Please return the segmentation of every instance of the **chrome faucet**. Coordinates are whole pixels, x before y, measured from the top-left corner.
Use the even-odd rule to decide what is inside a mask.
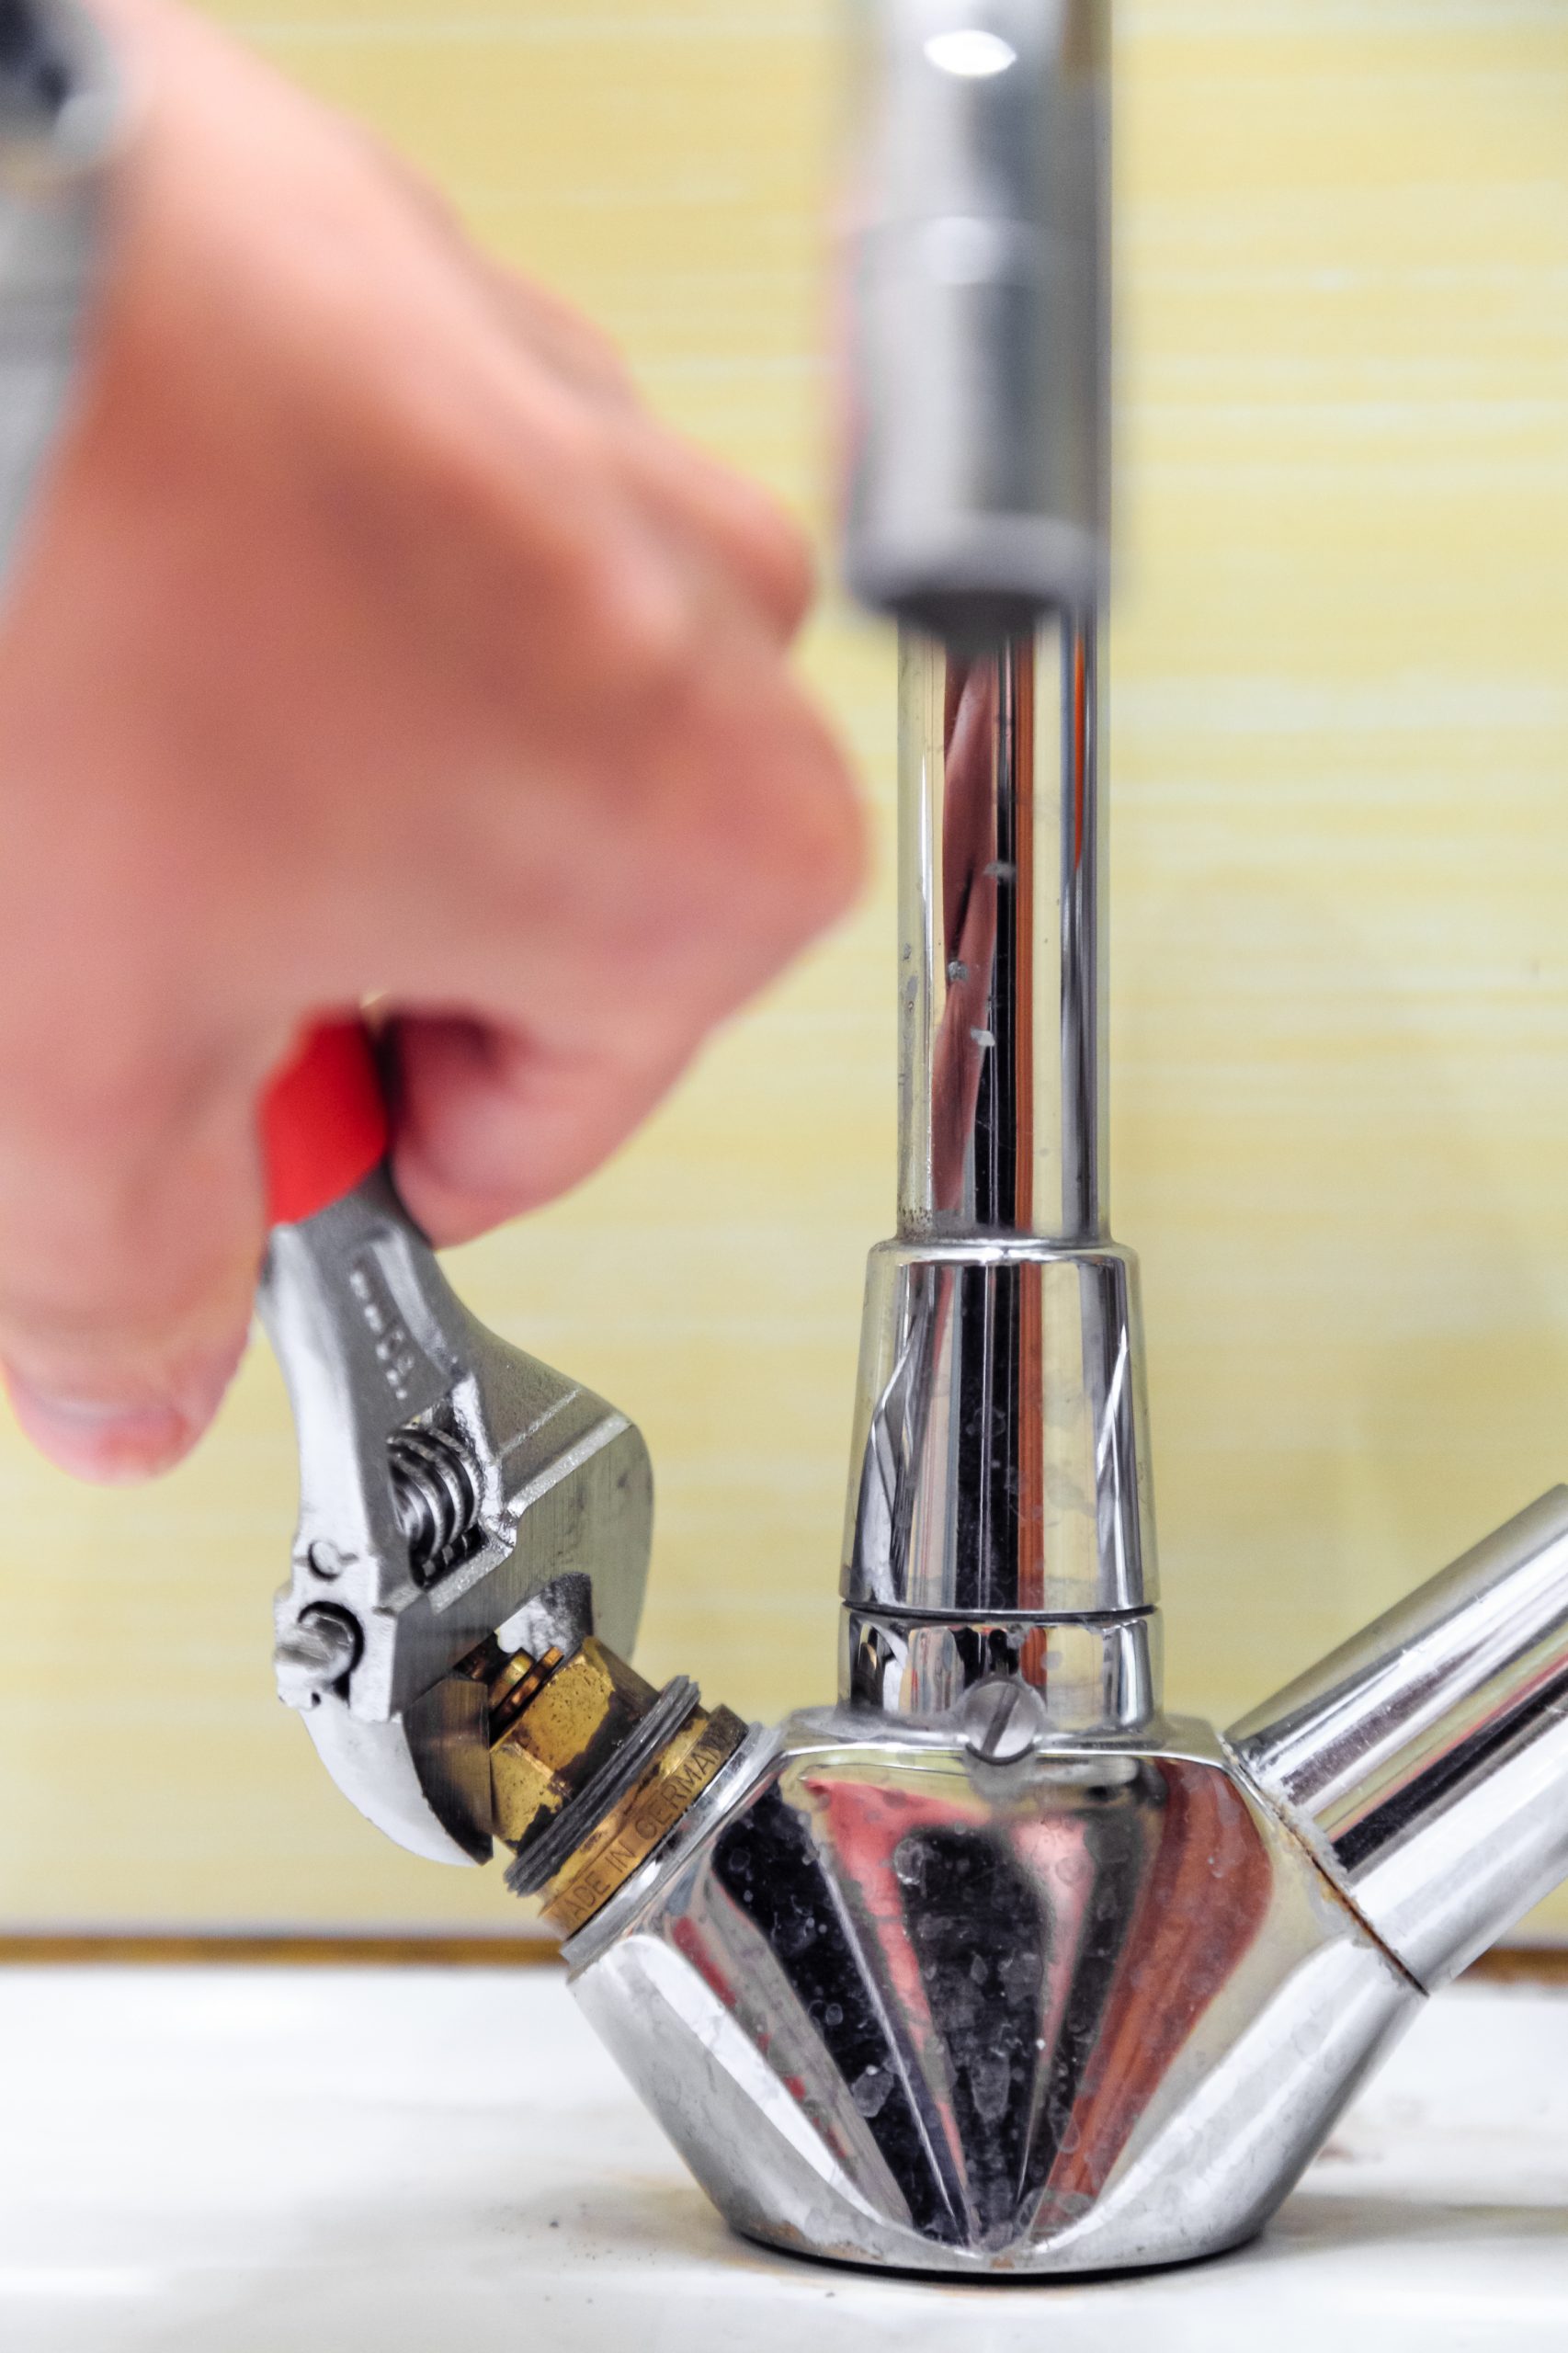
[[[903,651],[902,1230],[872,1254],[846,1529],[842,1699],[741,1748],[665,1846],[566,1946],[577,1998],[720,2208],[744,2233],[821,2256],[944,2273],[1053,2274],[1165,2264],[1221,2250],[1255,2233],[1283,2198],[1371,2065],[1423,2002],[1568,1871],[1568,1489],[1559,1487],[1229,1733],[1163,1713],[1136,1261],[1104,1229],[1093,626],[1062,616],[977,659],[910,638]]]
[[[1108,1233],[1097,610],[1104,576],[1105,9],[1100,0],[863,0],[866,174],[850,225],[855,357],[848,572],[864,595],[905,620],[901,661],[899,1227],[871,1260],[846,1522],[841,1697],[766,1733],[701,1706],[684,1677],[655,1695],[605,1643],[631,1639],[646,1554],[647,1493],[636,1435],[611,1408],[487,1339],[453,1302],[383,1177],[278,1231],[265,1300],[301,1420],[308,1483],[292,1586],[278,1605],[281,1679],[344,1789],[405,1844],[460,1861],[510,1845],[509,1882],[562,1931],[576,1998],[720,2208],[742,2232],[812,2256],[943,2274],[1050,2275],[1163,2264],[1222,2250],[1264,2223],[1376,2059],[1431,1994],[1568,1871],[1568,1489],[1557,1488],[1228,1733],[1164,1713],[1137,1263]]]
[[[1374,2062],[1422,2003],[1568,1870],[1568,1490],[1558,1488],[1226,1735],[1162,1711],[1153,1516],[1136,1263],[1108,1229],[1097,609],[1105,583],[1108,11],[1103,0],[862,0],[862,172],[850,213],[852,375],[846,573],[862,597],[901,618],[899,1229],[870,1258],[846,1522],[841,1699],[734,1758],[666,1847],[567,1947],[578,1998],[721,2209],[745,2233],[818,2256],[946,2273],[1060,2274],[1171,2262],[1229,2247],[1267,2219]]]

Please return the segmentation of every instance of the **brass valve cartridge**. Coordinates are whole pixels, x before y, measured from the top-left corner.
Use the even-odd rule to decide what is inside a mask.
[[[659,1692],[603,1643],[588,1635],[568,1657],[556,1649],[504,1655],[494,1642],[474,1655],[467,1670],[488,1688],[493,1831],[516,1854],[506,1878],[514,1893],[540,1896],[542,1918],[564,1938],[580,1928],[665,1839],[739,1746],[746,1727],[728,1708],[704,1709],[691,1679],[679,1677]]]

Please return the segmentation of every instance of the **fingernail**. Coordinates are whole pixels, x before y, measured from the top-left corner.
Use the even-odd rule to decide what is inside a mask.
[[[4,1377],[16,1419],[33,1444],[55,1465],[75,1476],[101,1484],[132,1483],[153,1476],[176,1463],[194,1444],[216,1411],[237,1359],[227,1350],[219,1364],[208,1364],[183,1382],[180,1401],[110,1402],[52,1394],[7,1367]]]

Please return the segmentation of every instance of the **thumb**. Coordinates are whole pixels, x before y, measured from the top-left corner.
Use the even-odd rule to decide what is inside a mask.
[[[0,1120],[0,1361],[17,1422],[42,1452],[67,1472],[98,1482],[133,1481],[164,1471],[187,1452],[212,1419],[245,1345],[265,1229],[251,1086],[233,1067],[166,1069],[93,1086],[53,1073],[0,1091],[0,1102],[28,1107]]]

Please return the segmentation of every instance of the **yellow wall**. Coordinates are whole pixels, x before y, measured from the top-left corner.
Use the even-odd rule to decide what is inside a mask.
[[[1224,1719],[1568,1469],[1568,9],[1558,0],[1126,0],[1119,40],[1121,584],[1112,666],[1116,1229],[1145,1260],[1173,1698]],[[891,938],[885,859],[876,897],[843,933],[720,1041],[672,1105],[608,1173],[552,1213],[460,1255],[458,1278],[491,1321],[625,1404],[651,1437],[663,1501],[643,1664],[689,1669],[744,1710],[769,1714],[830,1689],[838,1517],[863,1251],[892,1216]],[[830,0],[275,0],[253,16],[224,2],[281,64],[363,115],[441,178],[481,235],[607,319],[666,413],[819,516],[824,380],[818,257],[834,57]],[[258,1350],[199,1459],[142,1495],[81,1492],[0,1438],[0,1909],[13,1923],[517,1922],[494,1874],[440,1872],[386,1846],[338,1800],[269,1688],[268,1598],[284,1568],[293,1497],[290,1438],[277,1379]],[[831,607],[805,657],[857,748],[885,835],[891,820],[892,667],[886,639]]]

